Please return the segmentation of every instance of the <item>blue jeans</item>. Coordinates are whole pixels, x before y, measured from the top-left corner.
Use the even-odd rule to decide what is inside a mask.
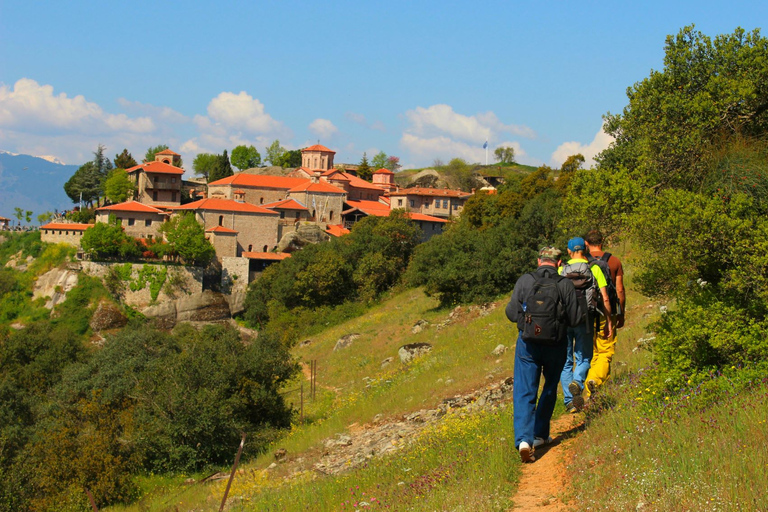
[[[532,446],[534,437],[548,438],[550,433],[550,422],[557,399],[557,387],[566,357],[566,345],[549,346],[525,342],[519,334],[516,346],[514,370],[513,405],[514,432],[516,449],[523,440]],[[545,377],[541,396],[537,401],[537,397],[541,374]]]
[[[560,379],[562,386],[564,397],[564,402],[566,407],[570,406],[573,397],[568,387],[571,382],[575,381],[579,383],[583,390],[585,380],[590,368],[590,363],[593,353],[593,340],[591,335],[587,331],[587,324],[584,323],[576,327],[571,327],[567,328],[567,351],[565,364]]]

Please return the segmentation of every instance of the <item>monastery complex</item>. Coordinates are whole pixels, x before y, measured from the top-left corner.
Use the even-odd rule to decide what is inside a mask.
[[[303,225],[315,224],[329,237],[347,234],[354,223],[367,216],[388,216],[392,209],[403,209],[422,230],[422,242],[440,233],[450,218],[459,214],[465,202],[472,194],[455,190],[422,188],[397,189],[392,171],[385,169],[375,171],[370,182],[342,169],[334,168],[334,151],[318,144],[302,149],[302,166],[285,176],[260,175],[243,172],[209,183],[192,191],[200,199],[185,204],[181,203],[183,169],[173,165],[181,157],[170,149],[157,153],[154,161],[141,164],[126,170],[135,188],[134,197],[127,202],[96,208],[96,222],[107,222],[111,215],[121,225],[126,233],[136,238],[157,238],[160,227],[167,219],[182,212],[191,212],[205,229],[206,235],[214,247],[218,259],[243,258],[267,263],[287,256],[276,253],[280,240]],[[79,247],[82,234],[92,225],[56,222],[40,227],[42,240],[48,242],[65,242]]]

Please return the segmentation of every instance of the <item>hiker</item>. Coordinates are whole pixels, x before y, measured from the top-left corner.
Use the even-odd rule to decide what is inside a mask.
[[[559,268],[560,274],[568,278],[574,285],[581,308],[582,315],[577,324],[567,329],[567,348],[566,361],[560,378],[563,392],[566,411],[573,413],[580,411],[585,403],[582,394],[593,354],[593,334],[596,318],[602,315],[607,319],[604,326],[607,331],[606,336],[611,336],[613,331],[610,302],[607,290],[607,281],[601,269],[595,264],[590,264],[585,255],[585,240],[580,237],[573,237],[568,243],[569,262]]]
[[[625,291],[623,281],[624,272],[621,261],[615,256],[602,250],[603,236],[598,230],[591,230],[584,239],[591,258],[604,262],[601,268],[609,268],[609,296],[613,295],[611,301],[614,329],[611,334],[606,334],[605,326],[606,322],[605,317],[599,317],[593,337],[593,354],[586,382],[588,396],[591,397],[595,392],[610,376],[610,365],[615,351],[616,337],[616,330],[624,326],[625,300]],[[611,294],[611,285],[616,290]]]
[[[573,282],[557,274],[557,268],[561,251],[553,247],[544,247],[539,251],[537,271],[522,275],[516,282],[511,299],[505,310],[508,319],[517,324],[518,336],[515,352],[513,397],[515,446],[523,462],[534,462],[534,448],[550,442],[550,422],[557,399],[557,387],[566,357],[566,328],[577,323],[581,315]],[[542,373],[544,377],[544,386],[537,404],[537,394]]]

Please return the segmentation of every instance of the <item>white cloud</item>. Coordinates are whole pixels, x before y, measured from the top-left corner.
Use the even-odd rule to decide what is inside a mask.
[[[215,123],[220,125],[229,130],[238,130],[252,134],[262,134],[285,133],[287,129],[281,122],[277,121],[265,112],[264,104],[244,91],[237,94],[230,92],[222,92],[209,103],[207,110],[209,118]]]
[[[564,143],[557,147],[551,156],[551,161],[552,165],[559,167],[569,156],[580,153],[585,157],[585,162],[584,166],[588,168],[595,165],[594,157],[609,146],[615,140],[612,136],[608,134],[601,128],[594,137],[591,143],[585,145],[581,143],[573,141]]]
[[[345,118],[355,123],[365,126],[367,126],[367,123],[365,115],[355,112],[349,111],[345,113]]]
[[[419,107],[413,110],[407,111],[405,115],[411,125],[407,131],[413,134],[424,137],[447,136],[468,142],[480,143],[497,138],[499,133],[506,133],[523,137],[531,138],[535,136],[533,130],[525,126],[517,125],[507,125],[501,122],[492,111],[471,116],[456,113],[450,105],[438,104],[427,108]]]
[[[157,120],[161,120],[165,122],[177,124],[189,123],[192,120],[188,117],[169,107],[157,106],[151,104],[128,100],[124,98],[118,98],[117,103],[128,111],[143,114]]]
[[[400,142],[402,147],[410,152],[412,158],[424,162],[431,162],[437,157],[446,162],[453,158],[461,158],[471,163],[485,163],[486,151],[481,145],[471,144],[444,136],[425,138],[408,133],[404,133]],[[509,142],[500,143],[499,146],[509,146],[514,148],[516,160],[523,158],[527,155],[518,142]],[[492,164],[494,160],[492,148],[488,147],[488,162]]]
[[[369,127],[370,129],[379,131],[384,132],[386,132],[386,127],[382,121],[378,121],[373,122]]]
[[[86,100],[82,95],[68,97],[65,92],[55,95],[52,85],[40,85],[33,79],[22,78],[15,83],[12,90],[8,85],[0,85],[0,127],[20,132],[45,133],[68,133],[97,134],[113,132],[148,133],[155,130],[155,123],[148,117],[131,118],[123,114],[108,114],[97,104]]]
[[[338,132],[337,128],[330,120],[318,118],[311,122],[308,129],[323,139],[331,138],[334,134]]]

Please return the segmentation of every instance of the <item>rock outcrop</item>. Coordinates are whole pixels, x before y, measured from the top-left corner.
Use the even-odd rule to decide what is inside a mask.
[[[33,289],[33,300],[43,297],[49,298],[45,305],[46,308],[51,309],[56,305],[62,302],[66,299],[66,294],[76,286],[78,282],[78,273],[74,270],[55,268],[44,274],[39,277],[36,282]]]
[[[167,301],[144,308],[141,313],[148,317],[156,320],[162,328],[171,328],[178,322],[215,322],[227,320],[231,317],[229,305],[223,294],[206,290],[206,291],[190,294],[179,298],[174,301]]]
[[[304,247],[310,244],[320,243],[329,239],[329,235],[317,225],[313,224],[302,224],[298,226],[297,230],[285,233],[279,242],[277,248],[277,252],[291,253]]]

